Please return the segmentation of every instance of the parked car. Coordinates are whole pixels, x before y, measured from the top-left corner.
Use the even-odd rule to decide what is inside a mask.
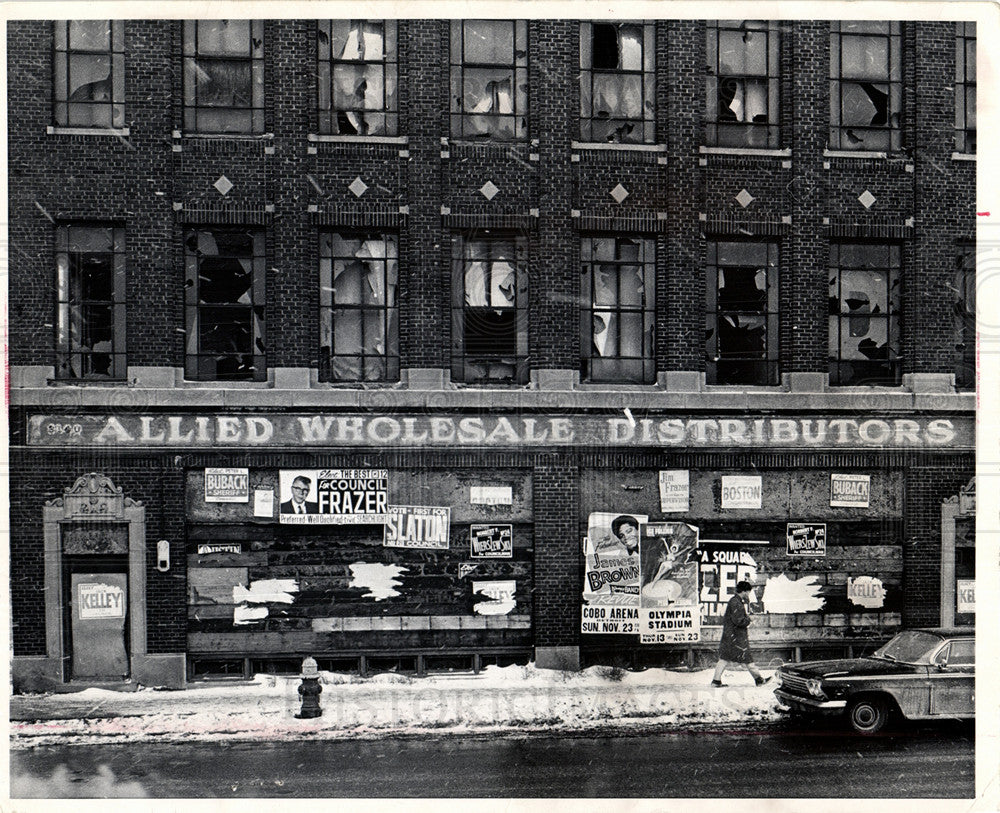
[[[975,650],[975,629],[967,628],[928,628],[902,631],[871,655],[860,658],[787,663],[777,669],[775,695],[790,711],[807,714],[846,715],[852,727],[861,734],[873,734],[882,729],[891,715],[898,714],[909,720],[974,718]]]

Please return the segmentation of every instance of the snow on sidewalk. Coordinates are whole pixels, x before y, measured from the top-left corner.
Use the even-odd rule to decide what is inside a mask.
[[[542,671],[531,666],[488,667],[478,675],[443,675],[418,678],[389,673],[366,678],[321,672],[323,715],[314,719],[295,719],[300,706],[298,677],[257,675],[252,683],[198,686],[178,691],[141,690],[128,693],[92,688],[76,693],[11,697],[11,748],[73,742],[188,741],[204,740],[347,739],[384,737],[393,734],[450,733],[482,733],[539,729],[553,731],[662,725],[759,722],[778,718],[772,684],[756,688],[747,672],[727,672],[724,689],[710,687],[711,671],[677,672],[661,669],[633,672],[595,666],[580,672]]]

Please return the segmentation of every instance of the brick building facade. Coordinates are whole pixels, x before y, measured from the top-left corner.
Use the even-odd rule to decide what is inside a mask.
[[[643,644],[631,624],[582,624],[583,605],[608,606],[587,585],[611,530],[599,515],[621,513],[698,527],[703,550],[755,577],[762,607],[755,642],[763,660],[872,645],[902,625],[972,622],[965,592],[973,581],[975,25],[951,22],[709,21],[131,21],[11,21],[8,30],[10,333],[11,578],[15,682],[24,687],[116,677],[175,686],[195,676],[292,667],[307,654],[329,667],[442,666],[533,658],[541,665],[709,660],[719,633],[705,607],[697,636]],[[301,524],[281,518],[294,471],[308,476],[311,502],[321,480],[380,481],[389,505],[449,508],[445,538],[414,538],[386,547],[384,518],[332,516]],[[702,603],[723,601],[733,585],[704,557],[694,585]],[[682,508],[660,500],[661,472],[686,472]],[[793,552],[791,524],[823,539],[808,557]],[[236,497],[206,484],[214,469],[236,469]],[[469,548],[476,533],[499,539],[496,556]],[[849,499],[833,499],[834,483],[864,483]],[[725,496],[735,481],[751,490],[749,502]],[[857,590],[876,583],[874,601]]]

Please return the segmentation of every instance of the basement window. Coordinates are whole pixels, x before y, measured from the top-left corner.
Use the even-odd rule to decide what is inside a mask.
[[[901,146],[902,89],[901,72],[901,26],[899,22],[877,21],[836,21],[831,23],[830,69],[831,121],[830,145],[832,149],[875,151],[899,150]]]
[[[371,136],[395,136],[398,128],[397,95],[397,23],[393,20],[321,20],[317,22],[319,128],[321,134]]]
[[[580,139],[587,142],[632,143],[654,143],[654,117],[655,65],[654,28],[652,24],[637,22],[582,22],[580,39],[580,80],[581,86]]]
[[[264,334],[264,234],[256,230],[206,228],[190,230],[185,235],[185,287],[187,338],[185,372],[188,380],[264,380],[266,376]]]
[[[451,22],[451,134],[455,138],[514,140],[527,138],[528,83],[527,70],[527,25],[525,20],[457,20]]]
[[[120,20],[73,20],[54,22],[54,50],[53,77],[54,121],[57,126],[103,128],[121,128],[125,126],[124,101],[124,23]]]

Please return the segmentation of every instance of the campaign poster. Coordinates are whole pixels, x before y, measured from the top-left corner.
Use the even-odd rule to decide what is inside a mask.
[[[205,468],[204,496],[205,502],[226,503],[249,503],[249,468]]]
[[[588,534],[584,541],[584,559],[585,563],[581,631],[585,633],[612,634],[635,634],[639,632],[639,529],[649,520],[647,515],[629,514],[614,512],[596,512],[590,514],[588,521]]]
[[[512,525],[472,524],[470,528],[471,558],[513,558],[512,532]]]
[[[389,506],[384,525],[384,547],[447,550],[449,546],[450,516],[450,507],[402,506]]]
[[[642,526],[640,541],[640,562],[639,621],[640,643],[647,644],[676,643],[696,641],[700,639],[700,613],[698,589],[698,528],[682,522],[652,522]]]
[[[516,580],[504,580],[502,581],[472,581],[472,590],[475,597],[482,599],[474,604],[473,610],[476,615],[507,615],[516,607]]]
[[[728,602],[736,593],[737,582],[746,581],[755,584],[757,576],[757,552],[768,545],[768,541],[732,540],[703,540],[699,544],[698,552],[699,570],[699,597],[702,627],[721,627]],[[763,613],[762,597],[756,587],[750,597],[750,612]]]
[[[762,505],[762,478],[758,476],[732,475],[723,475],[721,479],[721,509],[760,509]]]
[[[831,482],[830,505],[834,507],[859,507],[868,508],[870,501],[870,475],[858,474],[845,474],[831,473]]]
[[[956,613],[975,613],[975,579],[958,579],[956,582]]]
[[[787,547],[787,556],[826,556],[826,523],[787,523],[786,527]]]
[[[659,475],[660,507],[662,512],[687,512],[689,508],[690,493],[689,470],[660,470]]]
[[[315,469],[311,470],[280,470],[279,475],[279,522],[285,524],[382,524],[386,518],[388,498],[388,471],[384,469]]]

